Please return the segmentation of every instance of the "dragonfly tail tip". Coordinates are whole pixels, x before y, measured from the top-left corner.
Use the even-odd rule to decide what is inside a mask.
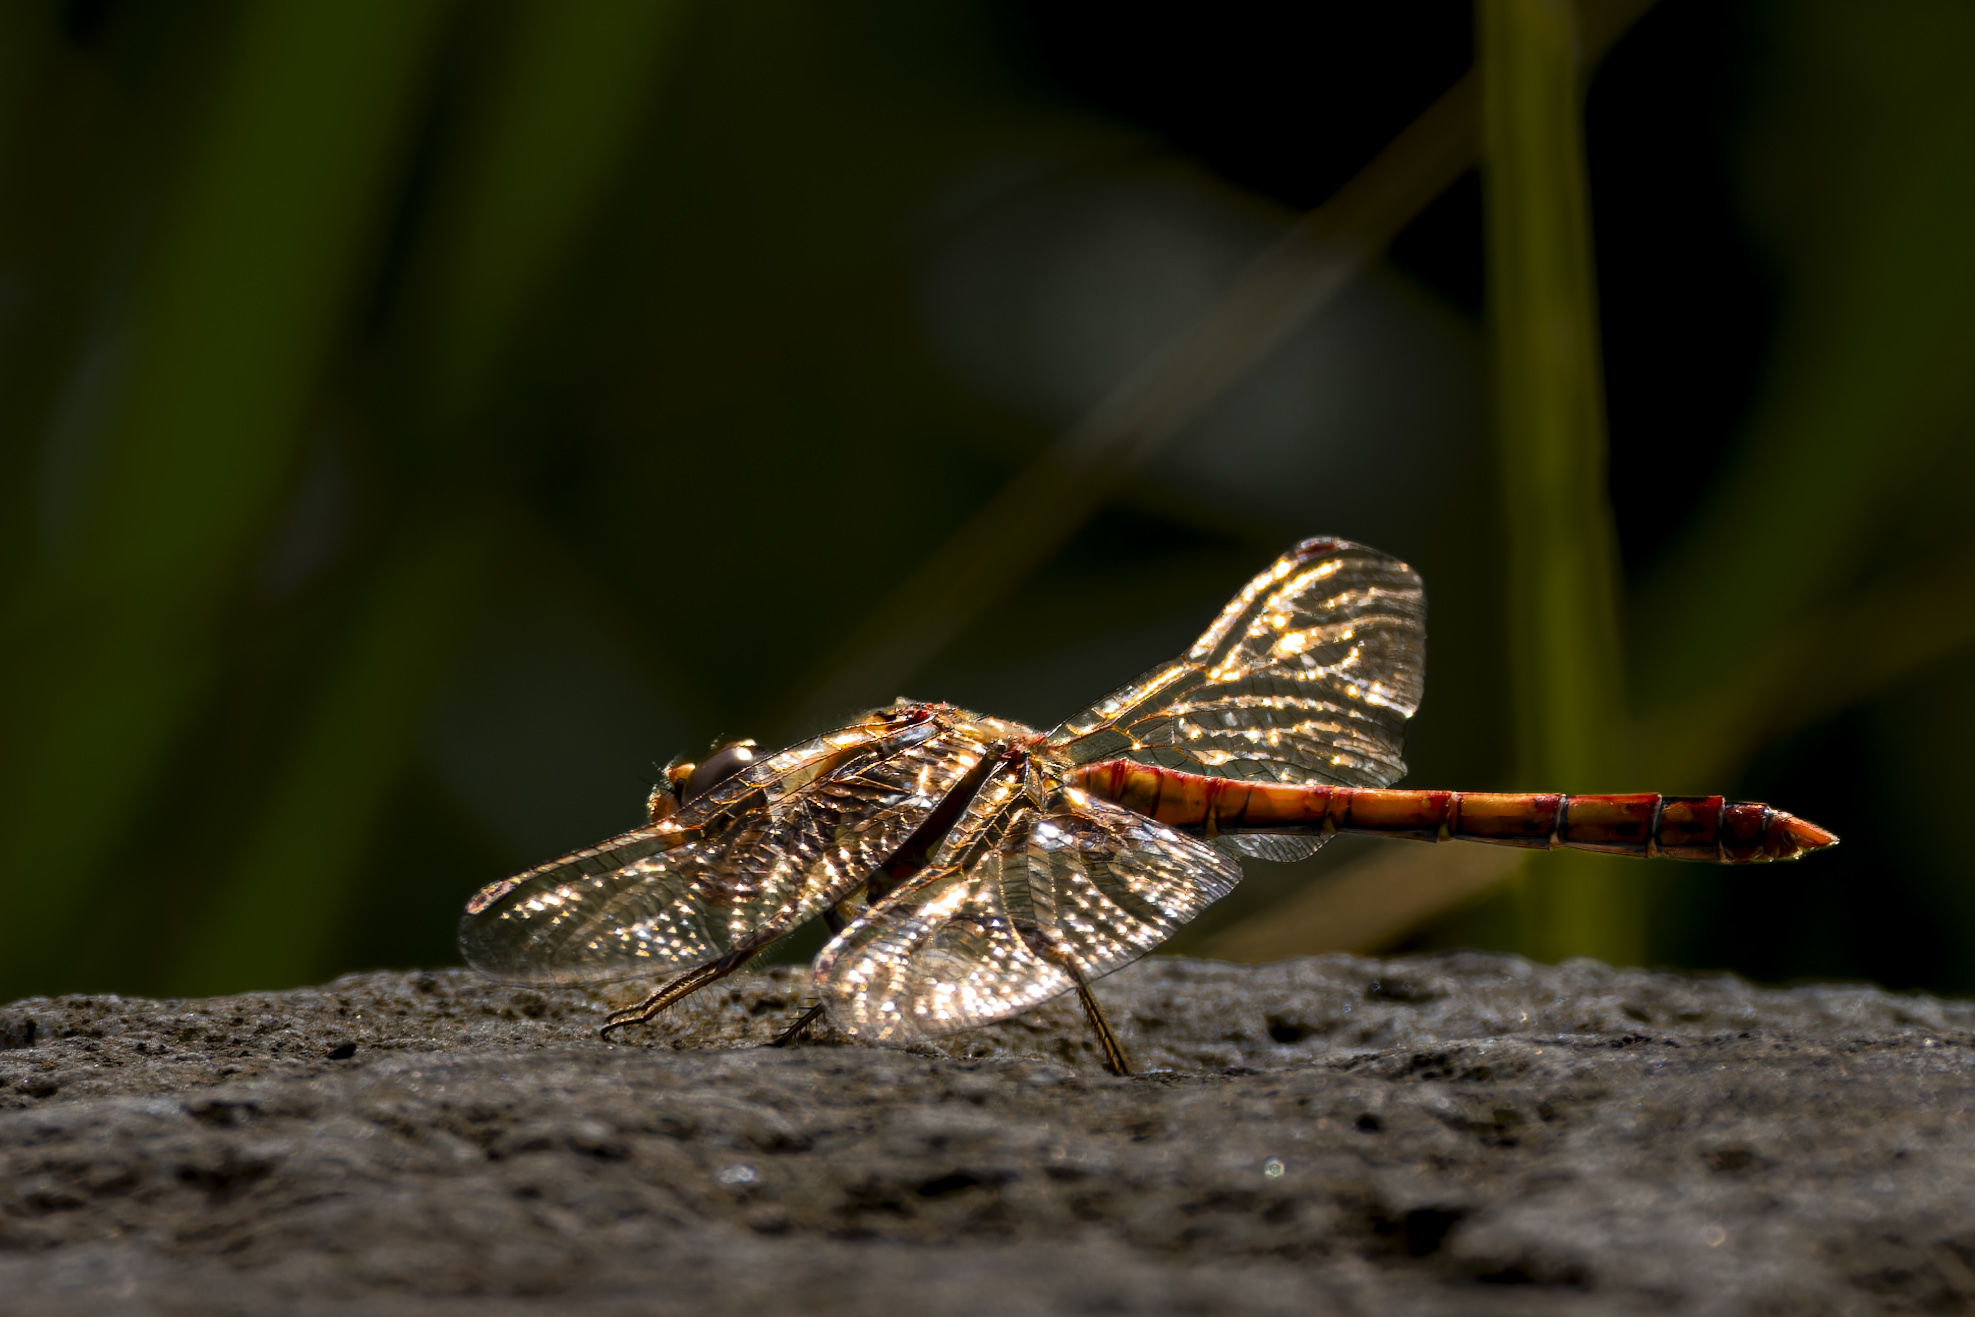
[[[1836,834],[1809,821],[1780,811],[1771,829],[1771,836],[1782,843],[1777,849],[1776,858],[1794,859],[1811,852],[1835,846],[1841,841]]]

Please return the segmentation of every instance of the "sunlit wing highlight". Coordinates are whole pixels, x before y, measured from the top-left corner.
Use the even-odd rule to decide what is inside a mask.
[[[1032,769],[991,779],[934,864],[886,902],[861,916],[828,946],[816,962],[817,985],[838,1024],[854,1036],[895,1041],[935,1035],[1005,1019],[1119,968],[1151,951],[1240,880],[1239,862],[1211,847],[1119,807],[1053,786]]]
[[[1047,744],[1073,764],[1123,757],[1189,772],[1247,780],[1385,787],[1404,777],[1404,726],[1418,707],[1424,680],[1425,594],[1418,573],[1399,559],[1347,541],[1317,537],[1300,543],[1251,580],[1185,654],[1145,674],[1053,730]],[[1221,838],[1214,844],[1235,854],[1283,860],[1305,857],[1322,844],[1323,838]]]
[[[493,977],[515,981],[564,983],[591,982],[690,968],[777,938],[847,895],[894,852],[999,736],[1027,729],[937,706],[913,706],[931,712],[915,723],[894,710],[763,759],[659,823],[539,867],[485,889],[470,903],[460,929],[460,946],[471,966]]]

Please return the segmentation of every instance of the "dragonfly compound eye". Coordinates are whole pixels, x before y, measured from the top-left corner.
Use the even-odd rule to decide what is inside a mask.
[[[647,802],[649,822],[654,825],[676,813],[682,804],[687,786],[699,764],[676,759],[665,767],[663,779],[653,787]]]
[[[721,747],[693,768],[681,794],[682,800],[688,802],[751,765],[757,758],[756,742],[750,740],[730,743]]]

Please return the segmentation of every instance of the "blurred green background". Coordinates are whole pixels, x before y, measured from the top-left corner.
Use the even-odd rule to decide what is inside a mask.
[[[1187,643],[1249,574],[1303,534],[1342,533],[1408,557],[1431,587],[1430,681],[1409,754],[1415,786],[1724,793],[1770,801],[1838,830],[1846,844],[1805,864],[1750,870],[1341,842],[1301,866],[1264,865],[1173,948],[1233,956],[1460,945],[1975,991],[1975,868],[1959,835],[1975,786],[1975,528],[1965,508],[1975,444],[1975,9],[1957,0],[1773,3],[1504,0],[1373,5],[545,0],[23,0],[0,17],[0,997],[73,990],[184,994],[296,985],[361,967],[451,964],[458,907],[483,882],[636,823],[655,765],[726,735],[788,741],[859,705],[909,692],[1048,726]],[[1268,252],[1315,254],[1306,297],[1265,326],[1239,294],[1283,288]],[[1185,393],[1207,345],[1232,342],[1238,364]],[[1368,177],[1386,187],[1384,220],[1346,204]]]

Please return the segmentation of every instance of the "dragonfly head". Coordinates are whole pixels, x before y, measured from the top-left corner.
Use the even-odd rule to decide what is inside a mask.
[[[679,792],[682,803],[687,803],[751,765],[758,756],[757,742],[751,739],[723,743],[696,765],[681,765],[668,773],[668,778],[680,768],[691,769],[683,775],[684,780]]]
[[[717,744],[704,759],[696,762],[676,760],[666,767],[663,780],[653,788],[647,803],[650,820],[654,824],[674,814],[681,807],[752,764],[759,756],[756,740],[748,739]]]

